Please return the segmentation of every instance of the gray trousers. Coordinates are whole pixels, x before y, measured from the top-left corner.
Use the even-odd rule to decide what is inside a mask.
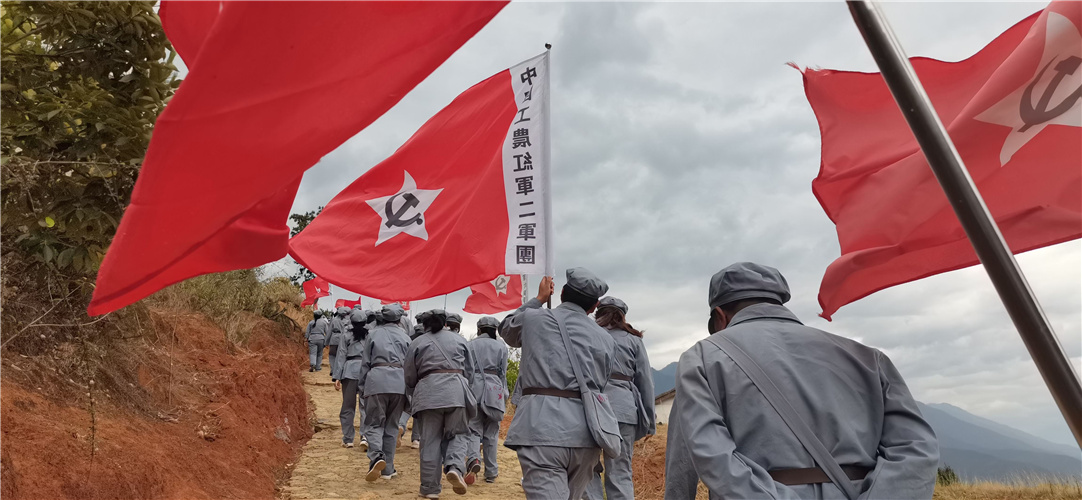
[[[343,435],[343,443],[354,443],[354,423],[357,409],[360,409],[362,425],[364,421],[364,404],[360,397],[360,389],[357,379],[341,379],[343,400],[340,411],[340,422]]]
[[[329,365],[332,369],[332,372],[335,364],[335,360],[338,348],[338,344],[329,344],[328,347],[328,357]]]
[[[583,498],[587,500],[634,500],[634,487],[632,477],[632,456],[636,426],[632,424],[619,423],[622,440],[622,455],[618,458],[612,459],[605,454],[604,459],[604,485],[605,495],[602,494],[602,480],[599,474],[594,474]]]
[[[421,420],[415,415],[413,418],[413,425],[411,433],[411,442],[420,442],[421,438]]]
[[[483,412],[479,410],[477,415],[470,423],[470,430],[467,453],[467,464],[475,459],[481,459],[483,454],[485,478],[491,479],[498,477],[498,468],[497,455],[500,420],[493,420],[484,416]]]
[[[322,355],[323,345],[323,341],[309,341],[309,354],[310,368],[317,371],[321,370]]]
[[[581,498],[589,482],[594,475],[594,469],[600,458],[601,448],[575,448],[544,446],[525,446],[516,448],[523,475],[522,485],[528,500],[577,500]]]
[[[395,471],[393,463],[397,445],[398,429],[398,421],[405,403],[405,394],[376,394],[364,398],[365,404],[364,432],[368,443],[367,455],[370,461],[382,456],[386,462],[386,466],[383,472],[384,475],[390,475]]]
[[[464,469],[467,435],[463,434],[454,434],[449,431],[453,427],[449,422],[451,418],[462,418],[453,415],[457,412],[464,412],[464,407],[423,410],[414,414],[414,430],[420,422],[422,426],[420,438],[420,495],[440,494],[442,475],[445,470],[454,470],[464,477]]]

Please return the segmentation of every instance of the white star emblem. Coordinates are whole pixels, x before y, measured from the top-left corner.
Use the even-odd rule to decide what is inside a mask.
[[[507,290],[510,279],[507,275],[501,275],[491,281],[498,295],[501,294],[507,294]]]
[[[1050,124],[1082,127],[1082,70],[1078,70],[1082,54],[1082,36],[1072,22],[1061,14],[1049,11],[1047,15],[1045,45],[1035,78],[974,118],[980,121],[1006,126],[1012,129],[1002,147],[1000,156],[1001,166],[1006,164],[1015,153]]]
[[[404,233],[427,241],[428,237],[424,213],[431,205],[443,189],[429,190],[418,189],[414,180],[408,172],[404,172],[404,180],[402,188],[395,194],[366,201],[381,218],[378,236],[375,247],[397,235]]]

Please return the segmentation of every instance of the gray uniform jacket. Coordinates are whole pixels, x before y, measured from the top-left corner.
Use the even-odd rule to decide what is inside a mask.
[[[656,432],[654,409],[654,393],[651,368],[646,350],[641,338],[633,335],[621,329],[607,329],[614,339],[616,347],[614,355],[613,374],[627,376],[631,381],[610,379],[604,393],[609,396],[611,405],[619,422],[637,426],[635,440]]]
[[[474,359],[477,371],[476,378],[479,382],[479,387],[475,387],[474,393],[479,403],[504,412],[506,407],[506,401],[509,396],[509,392],[506,385],[506,377],[508,358],[508,348],[503,341],[491,338],[487,335],[481,335],[468,342],[468,346]]]
[[[326,318],[321,317],[317,320],[312,320],[309,324],[306,330],[306,339],[310,342],[323,342],[328,339],[331,333],[330,325]]]
[[[727,329],[714,335],[725,335],[753,358],[798,412],[811,417],[807,424],[840,464],[874,468],[860,484],[861,498],[932,498],[939,455],[936,435],[920,413],[903,379],[885,354],[851,340],[804,326],[786,307],[772,304],[755,304],[736,313]],[[711,342],[703,339],[682,355],[677,370],[676,397],[670,418],[668,460],[690,461],[696,474],[711,491],[711,498],[845,498],[834,484],[787,486],[772,481],[767,470],[816,467],[815,463],[767,400],[733,361]],[[691,480],[673,477],[673,487],[690,484]],[[668,472],[678,473],[669,463]]]
[[[337,380],[351,379],[356,380],[361,380],[361,367],[362,359],[360,358],[364,352],[364,341],[356,341],[351,334],[343,334],[339,336],[338,351],[332,371],[332,379]]]
[[[580,392],[555,316],[563,319],[575,355],[589,390],[604,391],[613,368],[613,355],[615,344],[612,336],[594,322],[580,306],[566,302],[551,310],[541,309],[541,303],[535,297],[502,321],[499,332],[510,347],[522,347],[522,355],[516,389],[544,388]],[[531,394],[522,396],[504,445],[513,448],[520,446],[544,446],[597,448],[587,425],[584,408],[580,399]]]
[[[385,324],[376,326],[370,330],[364,342],[364,349],[360,366],[359,383],[363,387],[362,398],[378,394],[405,394],[406,390],[404,374],[404,359],[410,343],[409,337],[395,324]],[[390,364],[399,366],[375,366],[379,364]]]
[[[347,327],[350,323],[348,317],[342,317],[338,314],[335,314],[330,321],[331,332],[328,345],[339,345],[342,336],[349,331]]]
[[[407,386],[413,389],[410,409],[413,414],[431,409],[466,407],[465,391],[471,390],[469,381],[473,380],[475,367],[475,363],[463,337],[447,329],[443,329],[439,332],[422,334],[411,343],[405,359],[405,381]],[[433,370],[458,370],[459,373],[428,373]],[[446,357],[441,353],[440,348],[446,353]]]

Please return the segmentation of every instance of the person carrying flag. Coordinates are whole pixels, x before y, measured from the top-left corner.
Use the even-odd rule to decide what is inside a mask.
[[[405,359],[405,373],[406,385],[413,389],[412,406],[415,420],[420,421],[420,495],[425,498],[438,498],[441,490],[441,472],[445,474],[456,494],[465,494],[468,488],[464,480],[464,467],[469,419],[476,410],[469,382],[473,378],[474,364],[464,338],[446,328],[447,312],[433,309],[425,319],[424,326],[427,332],[411,343]]]
[[[480,318],[477,324],[477,337],[468,342],[478,370],[478,383],[474,390],[479,405],[477,415],[470,423],[469,445],[467,452],[467,483],[473,483],[472,479],[481,469],[481,455],[484,460],[484,478],[487,483],[494,483],[498,475],[497,449],[500,425],[505,411],[508,392],[506,381],[508,358],[508,349],[505,343],[497,338],[498,320],[490,315]]]
[[[406,401],[406,383],[404,371],[404,358],[411,341],[399,326],[399,309],[385,305],[377,318],[377,324],[365,339],[359,372],[359,383],[363,390],[365,405],[364,431],[368,442],[367,455],[370,461],[366,481],[374,481],[378,478],[389,479],[398,474],[393,466],[398,437],[398,422]]]
[[[635,500],[631,468],[634,442],[655,433],[654,394],[651,368],[647,352],[642,340],[643,333],[626,322],[628,307],[623,301],[615,297],[607,296],[600,300],[596,315],[596,322],[612,336],[616,344],[613,369],[605,393],[609,398],[618,420],[622,441],[623,453],[618,458],[604,456],[604,496],[602,492],[602,478],[596,474],[587,489],[585,499],[590,500]]]
[[[666,460],[666,500],[694,498],[696,478],[706,484],[712,498],[855,498],[931,499],[940,455],[936,435],[921,414],[902,377],[886,355],[858,342],[805,326],[783,304],[791,298],[787,282],[777,269],[745,261],[725,268],[711,278],[709,295],[711,336],[697,343],[682,355],[677,368],[674,406],[670,415]]]
[[[604,391],[612,372],[615,343],[612,337],[588,316],[597,307],[599,298],[607,292],[608,286],[603,280],[584,268],[567,269],[567,282],[561,293],[561,305],[551,310],[540,309],[555,291],[552,277],[543,277],[537,296],[502,321],[498,331],[509,346],[523,348],[517,387],[522,386],[522,396],[504,444],[517,452],[524,478],[522,484],[528,498],[551,499],[580,499],[592,477],[593,471],[600,458],[601,450],[592,433],[581,397],[583,393]],[[580,366],[585,388],[580,387],[572,363]],[[570,353],[564,342],[561,323],[574,350]]]

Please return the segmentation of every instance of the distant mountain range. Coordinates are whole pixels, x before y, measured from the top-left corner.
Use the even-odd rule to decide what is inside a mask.
[[[918,403],[921,411],[936,433],[940,444],[941,465],[949,466],[965,479],[976,480],[1007,480],[1030,476],[1072,478],[1082,481],[1082,452],[1076,447],[1051,442],[1005,425],[977,416],[946,403],[928,404]],[[658,370],[652,370],[656,395],[675,387],[676,362]]]

